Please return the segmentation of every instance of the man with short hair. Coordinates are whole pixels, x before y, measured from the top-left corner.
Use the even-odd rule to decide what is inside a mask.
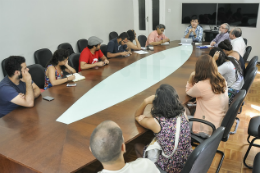
[[[109,62],[100,49],[100,44],[104,41],[99,38],[95,36],[93,36],[88,39],[88,47],[84,48],[80,55],[79,62],[79,66],[78,71],[80,72],[81,70],[88,69],[95,67],[100,67],[110,63]],[[99,61],[99,57],[101,60],[103,61]]]
[[[195,15],[193,15],[190,22],[190,26],[187,27],[184,34],[184,38],[193,38],[191,39],[195,42],[200,42],[202,41],[203,33],[203,29],[200,25],[199,27],[199,18]]]
[[[231,30],[229,34],[231,41],[232,46],[234,51],[236,51],[243,57],[245,53],[246,49],[246,45],[244,39],[242,37],[242,30],[239,28],[235,28]]]
[[[34,83],[32,81],[31,75],[29,74],[29,70],[26,65],[25,60],[25,58],[20,56],[11,56],[5,60],[5,71],[7,72],[7,76],[0,82],[0,118],[4,116],[13,110],[20,106],[29,107],[33,107],[34,105],[34,99],[38,97],[41,93],[39,87]]]
[[[100,173],[143,173],[160,173],[156,166],[153,162],[146,158],[139,158],[132,162],[126,163],[125,162],[123,155],[126,151],[126,148],[120,127],[113,121],[107,120],[98,125],[94,130],[91,135],[90,142],[90,150],[96,158],[98,160],[102,163],[104,169]]]
[[[166,37],[163,33],[166,28],[165,25],[161,24],[160,24],[156,26],[156,30],[152,31],[149,35],[147,39],[146,44],[145,46],[152,45],[159,45],[166,42],[170,42],[169,38]]]
[[[111,40],[109,42],[107,46],[107,56],[108,58],[112,58],[120,56],[127,56],[131,54],[132,54],[130,49],[129,51],[129,47],[128,49],[126,44],[128,41],[129,37],[127,33],[126,32],[122,32],[124,33],[121,33],[118,37]]]
[[[216,47],[218,47],[218,44],[223,41],[227,39],[230,40],[229,34],[228,32],[230,28],[229,24],[227,23],[225,23],[221,25],[219,29],[219,34],[211,41],[210,45]]]

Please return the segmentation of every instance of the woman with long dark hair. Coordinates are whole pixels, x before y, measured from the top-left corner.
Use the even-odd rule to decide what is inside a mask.
[[[158,167],[167,172],[172,173],[181,172],[182,169],[192,151],[191,142],[189,122],[187,116],[186,116],[184,107],[179,100],[179,97],[175,89],[171,86],[167,84],[162,84],[156,91],[155,95],[153,95],[145,99],[135,112],[135,118],[138,123],[142,126],[153,131],[155,136],[163,151],[168,156],[172,154],[174,150],[175,146],[175,142],[177,123],[177,118],[180,117],[180,125],[179,140],[177,148],[173,155],[169,159],[161,154],[158,159],[155,163]],[[143,144],[136,144],[136,152],[138,157],[142,157],[143,153],[146,148]],[[148,104],[152,104],[152,108],[150,113],[144,115],[144,109]]]
[[[75,69],[68,65],[68,59],[69,53],[67,50],[61,49],[59,49],[55,51],[52,58],[48,64],[45,71],[45,86],[44,88],[45,90],[55,85],[59,85],[69,81],[71,81],[76,78],[74,77],[76,76],[72,75],[66,78],[63,78],[63,72],[64,70],[69,73],[71,74],[76,73]]]
[[[222,49],[216,47],[216,48],[211,49],[211,50],[209,53],[214,59],[215,60],[218,67],[218,72],[224,77],[227,82],[227,86],[234,89],[239,90],[241,89],[244,83],[243,71],[239,63],[235,58],[226,56]]]
[[[238,52],[234,51],[230,41],[229,40],[225,40],[221,42],[220,42],[218,46],[220,48],[221,48],[228,57],[232,57],[236,59],[239,63],[243,72],[244,72],[245,68],[245,64],[244,60]]]
[[[141,46],[140,43],[136,37],[136,34],[134,30],[128,30],[127,33],[129,37],[129,41],[126,43],[128,48],[130,48],[132,50],[141,50]],[[135,39],[136,44],[136,46],[133,42]]]
[[[216,128],[220,127],[222,121],[228,109],[228,101],[229,101],[227,85],[225,79],[218,71],[217,65],[211,56],[207,55],[203,55],[197,60],[195,68],[195,72],[192,72],[186,86],[186,91],[187,95],[191,96],[196,98],[196,110],[194,116],[196,118],[203,119],[210,122],[214,124]],[[194,121],[192,129],[193,133],[203,136],[210,136],[213,130],[208,126]]]

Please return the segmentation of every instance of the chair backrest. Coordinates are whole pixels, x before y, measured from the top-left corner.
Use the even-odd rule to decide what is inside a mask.
[[[6,72],[5,69],[5,60],[8,58],[4,58],[6,59],[2,60],[1,64],[4,77],[8,74]]]
[[[251,84],[252,84],[257,73],[257,68],[255,65],[255,67],[250,69],[246,74],[245,78],[244,79],[244,84],[242,88],[243,89],[246,91],[247,94],[251,86]]]
[[[45,81],[45,68],[38,64],[32,64],[34,65],[29,65],[28,68],[29,68],[29,72],[31,75],[33,81],[39,88],[44,89]]]
[[[118,37],[118,33],[114,31],[113,31],[111,32],[110,32],[109,36],[109,40],[111,40],[117,37]]]
[[[40,49],[34,52],[34,55],[35,63],[38,64],[42,65],[42,67],[46,68],[47,64],[52,58],[52,53],[49,49],[45,48],[41,49]]]
[[[225,129],[223,136],[222,141],[227,141],[229,137],[229,133],[232,126],[234,122],[241,105],[246,95],[246,91],[244,90],[240,90],[236,95],[231,103],[229,108],[225,116],[222,121],[221,126],[226,128]]]
[[[148,38],[144,35],[140,35],[138,36],[138,40],[140,43],[141,47],[145,47],[147,39]]]
[[[73,54],[74,52],[73,48],[72,48],[71,44],[67,43],[63,43],[59,45],[58,48],[59,49],[64,49],[69,51],[69,55]]]
[[[251,70],[249,69],[254,69],[254,66],[255,68],[258,61],[258,56],[254,56],[249,62],[244,72],[244,76],[246,76],[247,72]]]
[[[243,38],[246,45],[247,45],[247,39],[245,38]]]
[[[86,39],[81,39],[77,41],[77,44],[79,52],[82,52],[84,48],[86,48],[88,45],[88,40]]]
[[[252,49],[252,47],[251,46],[247,46],[246,49],[246,51],[243,57],[245,63],[246,61],[247,63],[247,60],[249,56]]]
[[[78,71],[79,63],[80,53],[75,53],[70,55],[68,60],[69,62],[68,61],[69,65],[71,65],[76,71],[77,73]]]
[[[256,157],[255,155],[253,166],[252,173],[259,173],[260,171],[260,164],[259,166],[260,160],[260,151],[257,155],[256,153]]]
[[[181,172],[182,173],[207,173],[208,170],[211,164],[216,152],[223,135],[225,129],[224,127],[220,127],[212,134],[213,135],[202,142],[202,143],[195,148],[188,158]]]
[[[103,54],[107,57],[107,45],[106,44],[102,44],[100,48]]]

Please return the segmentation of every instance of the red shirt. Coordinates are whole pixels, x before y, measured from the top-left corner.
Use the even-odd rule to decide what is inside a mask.
[[[80,65],[81,62],[86,62],[88,64],[93,64],[97,62],[98,62],[99,58],[103,57],[104,56],[101,50],[96,51],[95,54],[92,54],[87,46],[81,53],[80,56],[79,61],[79,65],[78,72],[82,71],[81,70]]]

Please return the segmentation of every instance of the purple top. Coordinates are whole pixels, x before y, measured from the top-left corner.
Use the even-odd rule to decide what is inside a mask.
[[[213,43],[213,41],[217,43],[213,46],[215,47],[218,47],[218,44],[223,41],[227,39],[230,41],[229,33],[228,32],[224,34],[221,33],[216,36],[212,41]]]

